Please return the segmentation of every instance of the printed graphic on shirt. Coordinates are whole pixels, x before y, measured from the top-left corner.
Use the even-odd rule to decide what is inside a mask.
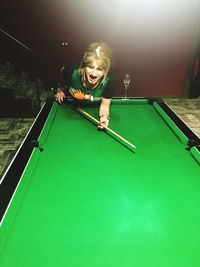
[[[71,87],[70,86],[69,92],[73,98],[80,100],[85,100],[94,102],[92,101],[100,101],[101,99],[101,97],[94,97],[93,95],[89,94],[87,94],[83,92],[79,89],[75,89]]]

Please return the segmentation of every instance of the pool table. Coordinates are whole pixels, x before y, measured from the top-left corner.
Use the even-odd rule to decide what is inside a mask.
[[[136,150],[113,134],[105,130],[99,131],[95,122],[79,112],[71,99],[61,105],[50,100],[45,103],[19,150],[1,181],[0,199],[1,203],[0,252],[0,267],[31,267],[79,266],[94,267],[157,267],[200,266],[200,162],[199,139],[161,99],[153,99],[137,98],[123,99],[117,98],[112,101],[109,127],[118,134],[136,146]],[[86,106],[82,108],[98,120],[98,106]]]

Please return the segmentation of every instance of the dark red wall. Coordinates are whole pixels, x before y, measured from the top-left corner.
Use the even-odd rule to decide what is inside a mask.
[[[113,69],[117,79],[117,85],[116,96],[123,95],[124,91],[122,80],[123,73],[129,72],[132,78],[128,94],[132,96],[182,96],[187,72],[187,68],[190,58],[192,43],[196,20],[199,10],[198,0],[170,0],[166,1],[162,0],[108,0],[104,1],[90,0],[36,0],[32,1],[28,0],[14,1],[8,0],[1,9],[0,27],[34,50],[36,54],[38,71],[40,78],[48,82],[49,86],[55,86],[57,83],[59,70],[61,66],[70,62],[79,61],[87,45],[94,41],[105,41],[113,48],[115,57],[115,65]],[[62,42],[67,42],[68,46],[62,46]]]

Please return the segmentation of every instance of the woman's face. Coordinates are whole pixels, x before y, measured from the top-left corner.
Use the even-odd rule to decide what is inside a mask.
[[[86,76],[87,79],[89,83],[94,84],[96,83],[104,76],[105,72],[105,71],[100,68],[97,63],[97,61],[92,61],[94,62],[90,64],[84,68]]]

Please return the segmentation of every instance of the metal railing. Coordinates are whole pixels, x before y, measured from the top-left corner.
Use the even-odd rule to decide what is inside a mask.
[[[30,67],[31,65],[31,74],[33,78],[35,84],[34,88],[35,92],[35,96],[34,99],[23,92],[20,92],[20,90],[16,88],[7,80],[3,80],[1,76],[0,82],[7,87],[8,87],[15,93],[17,92],[22,96],[32,100],[38,112],[41,106],[40,93],[40,91],[39,84],[37,76],[36,60],[36,56],[32,49],[30,49],[30,48],[2,29],[0,27],[0,33],[3,35],[4,39],[5,47],[4,47],[6,51],[2,51],[2,55],[4,55],[4,62],[9,62],[11,61],[13,65],[19,65],[16,59],[10,59],[9,54],[8,56],[9,50],[10,49],[6,49],[10,46],[10,43],[13,43],[11,48],[12,54],[17,54],[18,50],[16,46],[13,46],[13,44],[15,44],[23,50],[27,52],[31,57],[32,58],[27,58],[27,56],[23,56],[23,52],[19,57],[21,62],[24,60],[25,61],[29,61],[31,62],[28,62]],[[22,73],[26,73],[23,70]],[[15,50],[16,48],[16,52],[12,50]]]

